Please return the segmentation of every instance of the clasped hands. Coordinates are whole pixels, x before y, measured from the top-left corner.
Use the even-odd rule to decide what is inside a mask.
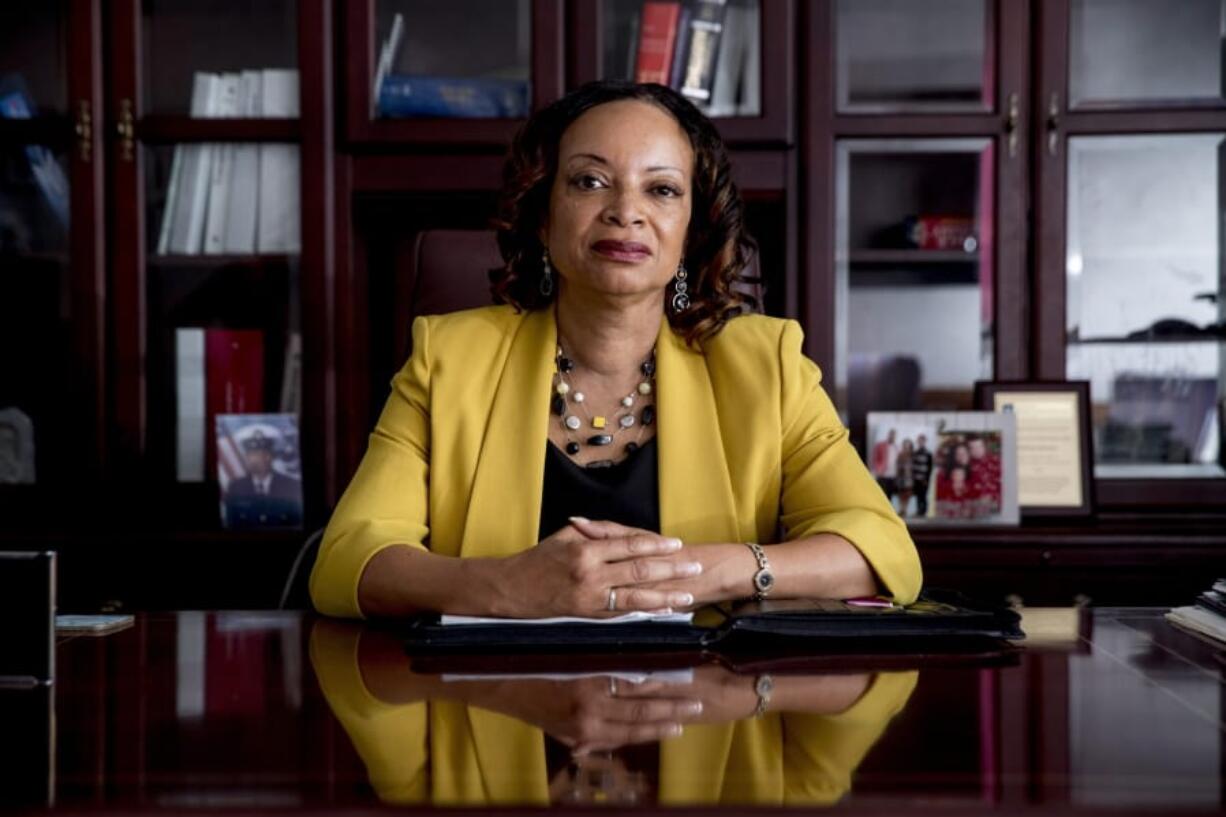
[[[537,546],[507,559],[497,605],[499,614],[514,617],[580,616],[611,617],[634,611],[677,611],[750,594],[755,561],[751,552],[742,544],[705,544],[695,547],[653,532],[606,521],[592,521],[575,516],[568,525],[541,541]],[[610,589],[615,590],[615,610],[609,610]]]

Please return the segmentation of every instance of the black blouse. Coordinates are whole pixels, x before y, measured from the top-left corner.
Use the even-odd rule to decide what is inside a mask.
[[[614,466],[590,469],[577,464],[565,453],[549,442],[545,443],[547,450],[538,542],[569,524],[568,517],[579,516],[594,520],[609,520],[628,526],[660,532],[656,437],[653,438]]]

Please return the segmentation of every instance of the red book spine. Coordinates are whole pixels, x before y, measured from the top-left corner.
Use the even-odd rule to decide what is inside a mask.
[[[259,413],[264,411],[264,355],[262,330],[239,330],[207,329],[205,341],[206,416],[206,432],[210,441],[215,440],[217,414]],[[208,457],[207,474],[216,476],[216,444],[205,444]]]
[[[669,83],[674,51],[676,47],[681,6],[679,2],[649,2],[644,3],[641,16],[638,52],[635,75],[636,82]]]

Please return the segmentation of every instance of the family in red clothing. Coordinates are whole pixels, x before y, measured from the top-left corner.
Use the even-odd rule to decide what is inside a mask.
[[[909,437],[898,443],[896,431],[892,429],[871,448],[870,467],[880,486],[902,516],[956,519],[977,519],[1001,513],[1001,448],[999,434],[968,432],[941,433],[935,455],[927,449],[927,435],[920,433],[913,442]]]

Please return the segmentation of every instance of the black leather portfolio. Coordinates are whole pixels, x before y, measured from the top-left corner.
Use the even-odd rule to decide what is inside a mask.
[[[423,655],[445,653],[670,650],[752,650],[758,645],[774,649],[789,641],[808,649],[841,652],[931,649],[957,649],[961,643],[980,648],[985,640],[1013,640],[1023,638],[1018,613],[1007,608],[976,605],[953,593],[927,590],[914,605],[876,608],[859,606],[836,600],[782,600],[718,605],[699,610],[691,623],[644,622],[617,624],[581,623],[541,624],[517,623],[513,620],[487,624],[442,625],[438,616],[425,616],[409,621],[403,634],[409,653]]]

